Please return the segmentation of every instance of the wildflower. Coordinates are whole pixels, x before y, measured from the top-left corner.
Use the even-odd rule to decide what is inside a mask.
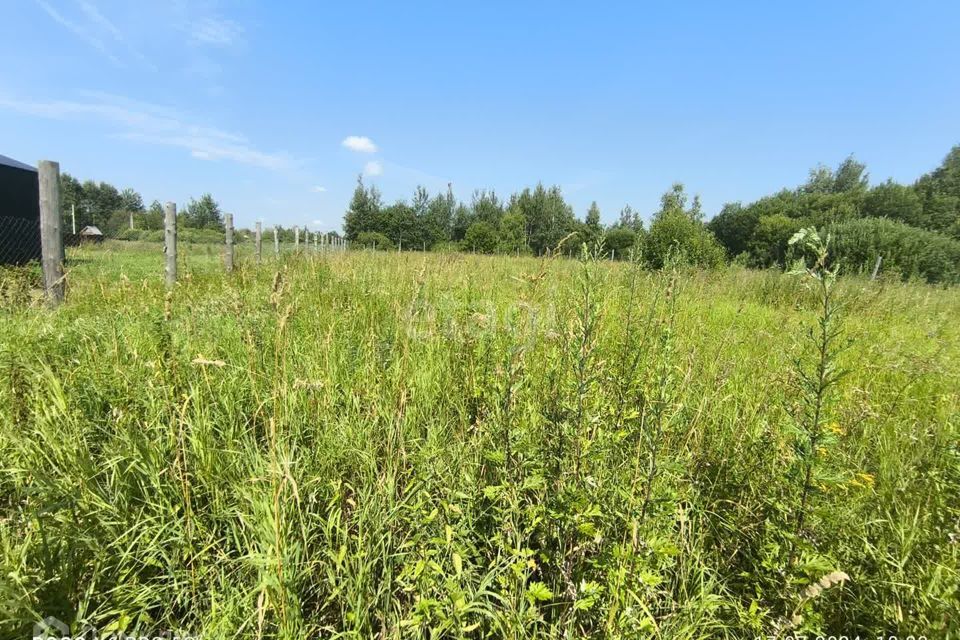
[[[827,429],[836,435],[841,436],[846,435],[846,431],[839,425],[839,423],[834,421],[826,425]]]
[[[864,472],[858,472],[849,482],[849,484],[856,487],[865,488],[873,488],[875,481],[875,477],[871,474]]]

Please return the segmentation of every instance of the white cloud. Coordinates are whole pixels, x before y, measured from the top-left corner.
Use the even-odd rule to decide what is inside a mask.
[[[83,25],[67,18],[52,6],[43,0],[36,0],[37,5],[47,13],[49,17],[105,56],[116,66],[123,66],[119,58],[111,53],[101,38],[90,25]],[[112,24],[105,20],[92,5],[82,6],[88,17],[100,16],[100,26],[103,27],[105,22],[115,29],[111,34],[118,38],[119,33]]]
[[[383,171],[383,164],[379,161],[370,161],[365,164],[363,171],[364,176],[374,177],[377,176],[382,175]]]
[[[316,193],[323,193],[327,191],[327,188],[323,186],[313,186],[311,190]]]
[[[193,41],[200,44],[227,47],[234,45],[241,40],[244,30],[240,25],[230,19],[211,16],[195,20],[190,27],[190,34]]]
[[[341,144],[346,148],[356,152],[367,153],[375,153],[378,149],[374,142],[369,137],[363,136],[349,136],[343,140]]]
[[[104,122],[119,128],[113,137],[150,144],[178,147],[188,150],[192,157],[204,160],[227,160],[272,170],[288,170],[296,165],[296,161],[285,152],[267,152],[257,149],[242,135],[190,122],[184,116],[169,108],[135,101],[122,97],[99,93],[83,93],[85,101],[51,101],[47,102],[16,100],[0,94],[0,108],[33,116],[59,120]]]

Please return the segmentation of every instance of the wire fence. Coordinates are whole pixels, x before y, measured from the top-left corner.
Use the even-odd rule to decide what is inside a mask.
[[[145,214],[130,214],[126,225],[121,228],[88,224],[78,227],[74,215],[64,216],[60,210],[59,164],[42,160],[39,164],[39,215],[0,216],[0,292],[0,307],[13,300],[45,298],[52,305],[63,301],[67,281],[72,278],[93,277],[134,280],[165,279],[168,286],[174,286],[178,278],[206,272],[229,272],[246,264],[281,260],[291,255],[331,255],[349,250],[349,243],[334,233],[322,233],[305,228],[285,229],[279,226],[268,227],[258,222],[254,230],[234,229],[232,214],[224,214],[223,225],[212,229],[195,229],[176,216],[176,205],[167,203],[161,228],[149,225]]]
[[[178,277],[228,271],[230,261],[234,269],[252,263],[272,261],[296,254],[311,255],[324,255],[345,250],[348,243],[335,235],[316,232],[305,229],[286,229],[266,225],[261,234],[259,254],[257,247],[256,230],[233,229],[231,244],[227,243],[228,229],[199,229],[188,227],[178,220],[176,248]],[[140,280],[154,277],[163,279],[165,264],[165,233],[163,229],[137,229],[137,217],[133,217],[133,227],[105,231],[92,225],[64,234],[65,265],[68,275],[126,278]]]

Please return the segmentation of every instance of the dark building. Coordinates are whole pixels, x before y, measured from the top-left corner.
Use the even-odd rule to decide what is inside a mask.
[[[0,155],[0,264],[20,264],[41,258],[40,220],[38,173],[35,168],[4,156]]]

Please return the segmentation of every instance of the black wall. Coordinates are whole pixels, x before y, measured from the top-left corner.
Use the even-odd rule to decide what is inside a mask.
[[[37,172],[0,164],[0,263],[9,264],[19,264],[33,260],[40,260],[41,254],[39,223],[39,192]]]

